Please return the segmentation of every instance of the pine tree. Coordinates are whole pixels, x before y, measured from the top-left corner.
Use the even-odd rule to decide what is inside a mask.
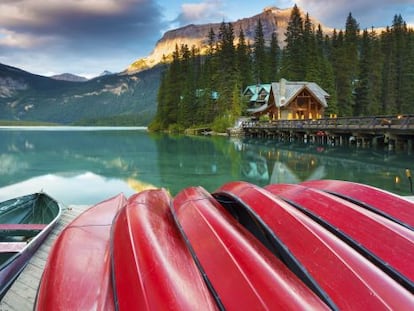
[[[148,127],[152,130],[157,131],[161,130],[165,128],[164,122],[166,114],[166,106],[165,108],[166,100],[166,84],[167,86],[166,77],[166,71],[165,71],[161,74],[161,78],[159,90],[157,96],[157,102],[158,102],[156,115]]]
[[[241,87],[243,89],[252,83],[253,80],[252,75],[252,65],[250,51],[250,47],[246,43],[245,37],[243,29],[240,29],[239,34],[237,47],[236,51],[237,57],[237,62],[238,80]]]
[[[343,101],[343,105],[350,106],[347,108],[351,111],[351,115],[354,115],[354,100],[353,96],[354,88],[358,75],[358,55],[359,33],[359,26],[357,22],[350,12],[346,21],[344,40],[345,57],[344,61],[346,64],[346,74],[348,81],[344,88],[344,94],[342,94]]]
[[[412,101],[412,96],[411,98],[412,91],[410,91],[413,87],[413,62],[412,41],[410,38],[410,32],[408,29],[406,24],[401,15],[397,15],[394,17],[392,29],[395,50],[394,52],[396,69],[395,67],[396,79],[396,113],[405,113],[409,112]]]
[[[401,95],[403,99],[401,103],[401,107],[399,113],[405,114],[414,113],[414,104],[413,100],[414,96],[414,31],[406,29],[406,34],[405,51],[403,54],[403,66],[401,74],[402,76],[401,80],[403,81],[401,88]]]
[[[316,33],[315,38],[316,50],[316,54],[318,58],[318,76],[314,82],[321,86],[329,95],[328,107],[325,110],[325,115],[328,116],[334,115],[338,115],[337,98],[335,86],[335,81],[332,63],[331,62],[331,41],[328,35],[325,38],[320,24],[319,23]]]
[[[364,30],[363,33],[361,43],[359,67],[359,76],[356,84],[355,95],[355,106],[354,115],[364,116],[369,115],[376,115],[381,113],[380,96],[381,75],[382,65],[382,59],[375,32],[372,30],[370,34],[368,30]]]
[[[233,86],[237,79],[236,68],[236,52],[234,44],[234,31],[231,23],[227,24],[223,22],[220,27],[218,38],[218,45],[217,54],[219,66],[218,67],[219,76],[217,77],[219,81],[219,85],[216,87],[220,95],[217,101],[220,115],[225,114],[231,109],[231,100],[232,96]]]
[[[268,71],[266,58],[265,41],[262,24],[260,19],[259,19],[256,26],[255,35],[255,39],[253,47],[254,62],[255,70],[255,78],[257,83],[268,83]]]
[[[361,45],[360,67],[355,94],[355,104],[354,115],[358,116],[362,116],[366,114],[370,105],[372,98],[371,91],[370,70],[372,62],[371,59],[372,55],[371,50],[371,44],[368,31],[364,29],[363,33]]]
[[[345,33],[340,30],[338,34],[334,33],[332,40],[332,63],[334,67],[336,93],[337,95],[338,111],[341,116],[352,116],[354,113],[354,86],[357,81],[358,75],[358,54],[359,32],[359,26],[355,19],[353,18],[350,12],[346,21],[346,26]]]
[[[305,79],[305,53],[303,47],[303,20],[297,5],[294,5],[291,14],[288,24],[287,29],[285,43],[286,41],[286,45],[283,53],[282,68],[282,76],[289,80],[297,81],[301,81]]]
[[[280,80],[280,66],[281,50],[279,46],[278,41],[277,35],[274,31],[271,36],[271,39],[269,52],[268,59],[269,57],[268,63],[269,73],[268,82],[272,82]]]
[[[198,99],[203,110],[203,114],[202,123],[207,124],[212,122],[217,112],[217,108],[216,101],[212,98],[211,94],[218,90],[219,80],[217,48],[218,42],[217,44],[218,39],[212,28],[211,28],[208,35],[208,48],[204,63],[201,69],[200,90],[198,93]]]
[[[320,82],[321,78],[321,73],[320,71],[322,63],[322,58],[321,51],[317,50],[316,40],[316,36],[314,32],[313,25],[310,19],[309,14],[306,14],[304,25],[303,40],[303,48],[305,51],[304,55],[305,57],[304,62],[305,70],[304,74],[305,74],[304,80],[307,81]]]
[[[177,123],[178,119],[179,105],[181,98],[181,88],[180,79],[181,73],[180,58],[180,54],[179,49],[177,44],[173,53],[173,60],[171,64],[169,74],[167,80],[168,84],[167,85],[167,93],[166,104],[167,108],[166,123],[169,126]]]
[[[382,112],[385,114],[393,114],[397,112],[396,103],[397,91],[397,81],[396,58],[395,43],[391,29],[387,27],[386,31],[382,33],[382,46],[384,58],[384,65],[382,77]]]

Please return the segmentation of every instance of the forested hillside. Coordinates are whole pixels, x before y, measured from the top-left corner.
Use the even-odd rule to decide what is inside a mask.
[[[317,83],[328,92],[331,96],[326,114],[334,113],[340,116],[357,116],[414,113],[414,34],[413,29],[408,28],[401,15],[395,15],[392,25],[381,32],[370,29],[360,30],[358,23],[351,13],[347,16],[344,30],[335,30],[331,36],[324,34],[320,25],[314,25],[308,15],[302,19],[299,9],[295,6],[292,11],[286,33],[285,47],[281,48],[274,33],[270,39],[264,37],[261,22],[257,23],[254,42],[250,44],[246,42],[243,29],[234,29],[231,23],[222,23],[218,33],[211,30],[208,36],[208,49],[206,55],[202,55],[198,49],[186,45],[176,46],[172,61],[163,75],[158,95],[158,107],[156,117],[149,128],[156,130],[178,130],[194,126],[207,125],[215,127],[219,130],[231,125],[234,119],[244,113],[245,107],[241,94],[243,89],[249,84],[277,82],[282,78],[293,81],[311,81]]]
[[[16,68],[0,64],[0,120],[12,120],[17,122],[28,121],[39,121],[63,124],[108,125],[148,125],[155,115],[156,109],[156,95],[158,91],[162,66],[155,67],[150,70],[132,74],[114,74],[102,76],[85,82],[77,82],[63,81],[32,74]]]

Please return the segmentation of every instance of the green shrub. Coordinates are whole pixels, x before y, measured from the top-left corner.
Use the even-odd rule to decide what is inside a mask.
[[[234,117],[228,114],[227,114],[223,116],[219,116],[214,119],[212,126],[212,130],[219,133],[223,133],[227,131],[228,128],[233,126],[234,121]]]

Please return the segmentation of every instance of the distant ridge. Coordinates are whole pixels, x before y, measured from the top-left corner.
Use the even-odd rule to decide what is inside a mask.
[[[156,111],[156,100],[162,68],[160,65],[150,70],[128,75],[114,74],[97,77],[83,82],[76,82],[56,79],[30,73],[20,69],[0,63],[0,119],[6,121],[16,121],[45,122],[63,124],[85,124],[116,125],[126,125],[143,126],[148,125]]]
[[[103,72],[99,74],[99,78],[101,76],[112,75],[113,73],[107,70],[104,70]]]

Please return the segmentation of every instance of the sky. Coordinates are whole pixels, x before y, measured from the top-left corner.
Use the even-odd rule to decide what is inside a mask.
[[[265,7],[291,8],[295,4],[326,26],[339,29],[344,28],[346,18],[350,12],[362,28],[391,26],[394,14],[400,14],[408,24],[414,25],[414,0],[276,0],[189,0],[185,1],[169,0],[0,0],[0,63],[20,68],[29,72],[47,76],[64,73],[72,73],[90,78],[107,70],[114,73],[122,71],[137,59],[149,55],[165,31],[190,24],[201,24],[213,22],[230,22],[260,14]]]

